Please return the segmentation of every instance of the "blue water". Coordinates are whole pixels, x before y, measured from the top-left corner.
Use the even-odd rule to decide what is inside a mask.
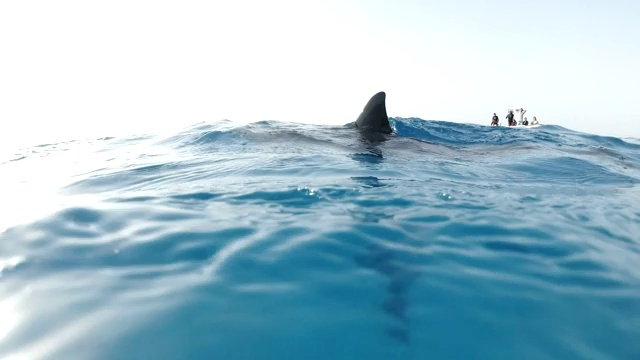
[[[416,119],[393,118],[394,135],[367,136],[347,126],[318,126],[267,121],[242,125],[226,121],[196,125],[176,133],[79,140],[20,149],[0,159],[2,224],[0,245],[0,358],[42,359],[640,359],[640,145],[614,138],[590,135],[547,124],[535,129],[496,128]]]

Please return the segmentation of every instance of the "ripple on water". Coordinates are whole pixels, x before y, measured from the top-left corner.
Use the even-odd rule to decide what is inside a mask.
[[[35,221],[10,227],[0,238],[0,358],[12,354],[26,358],[195,358],[273,359],[554,358],[637,358],[640,323],[640,250],[636,234],[640,233],[637,146],[610,139],[586,136],[553,126],[522,130],[395,118],[396,135],[367,138],[349,128],[263,122],[246,126],[231,123],[201,124],[163,139],[151,136],[103,141],[77,149],[75,143],[15,153],[27,159],[0,164],[14,178],[41,184],[42,171],[30,175],[26,170],[33,160],[46,157],[47,167],[55,170],[65,202]],[[84,163],[62,175],[61,154],[77,154],[63,161]],[[79,156],[81,151],[95,150],[100,156]]]

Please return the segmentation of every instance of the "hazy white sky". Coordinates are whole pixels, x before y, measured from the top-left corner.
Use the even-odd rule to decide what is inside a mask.
[[[370,96],[381,89],[387,92],[388,115],[460,122],[488,124],[494,111],[503,119],[508,108],[525,107],[528,117],[537,116],[541,121],[597,134],[640,137],[640,1],[604,0],[477,1],[347,0],[308,1],[294,0],[165,1],[161,0],[58,1],[4,0],[0,2],[0,134],[1,144],[32,142],[178,128],[202,121],[226,119],[245,122],[265,119],[322,124],[343,124],[354,120]]]

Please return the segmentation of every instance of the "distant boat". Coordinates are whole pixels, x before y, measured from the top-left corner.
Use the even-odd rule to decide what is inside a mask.
[[[541,124],[537,123],[539,124],[533,125],[523,125],[507,126],[505,127],[516,128],[536,128],[540,126]]]
[[[509,126],[500,124],[500,125],[494,127],[498,127],[515,128],[536,128],[542,125],[542,124],[539,123],[535,125],[521,125]],[[483,125],[486,126],[492,126],[490,125]]]

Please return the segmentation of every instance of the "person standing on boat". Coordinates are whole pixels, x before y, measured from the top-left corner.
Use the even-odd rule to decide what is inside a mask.
[[[514,110],[509,110],[507,115],[506,118],[508,121],[508,126],[514,126],[515,124],[514,116],[513,111]]]
[[[515,110],[519,112],[520,119],[518,123],[520,125],[524,124],[523,123],[523,119],[524,115],[525,114],[527,110],[525,110],[522,108]]]
[[[491,126],[498,126],[499,124],[499,119],[495,112],[492,118]]]

